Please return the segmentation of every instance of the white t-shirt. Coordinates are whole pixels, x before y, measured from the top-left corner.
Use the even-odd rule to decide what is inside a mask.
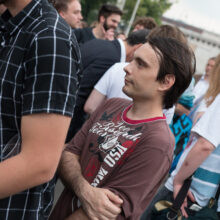
[[[104,95],[108,98],[119,97],[119,98],[123,98],[131,100],[131,98],[127,96],[127,95],[123,93],[122,89],[124,85],[124,80],[125,74],[124,67],[130,63],[127,63],[121,62],[115,64],[107,70],[100,80],[97,83],[94,88],[98,91]],[[165,114],[167,123],[170,124],[172,121],[175,109],[175,105],[171,108],[167,109],[163,109],[163,113]]]
[[[177,173],[186,157],[189,152],[195,144],[200,136],[204,137],[207,140],[214,145],[216,149],[212,152],[209,156],[200,166],[195,173],[191,184],[191,188],[190,188],[193,193],[198,204],[202,206],[206,206],[210,198],[215,196],[218,186],[220,182],[220,121],[220,93],[215,99],[213,103],[208,107],[205,113],[192,129],[192,136],[189,142],[178,163],[176,169],[172,172],[170,177],[165,184],[165,185],[169,190],[173,191],[173,181],[174,177]],[[220,211],[220,198],[218,204],[218,211]]]
[[[201,112],[205,112],[207,109],[206,100],[203,98],[199,105],[198,110],[197,108],[196,113]]]
[[[97,83],[94,88],[104,95],[108,98],[112,98],[117,97],[121,98],[130,99],[131,101],[131,98],[124,94],[122,90],[122,88],[124,85],[124,81],[125,71],[122,69],[129,64],[125,62],[121,62],[115,64],[107,70],[100,80]]]
[[[193,101],[194,104],[197,104],[197,101],[203,96],[204,96],[209,86],[208,80],[207,82],[204,78],[203,76],[196,84],[193,90],[193,94],[195,97]]]

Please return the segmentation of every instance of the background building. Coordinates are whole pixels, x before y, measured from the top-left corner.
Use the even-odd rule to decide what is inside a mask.
[[[194,26],[189,25],[181,21],[171,19],[166,17],[162,17],[162,22],[163,24],[167,24],[174,25],[181,29],[186,36],[188,40],[188,41],[193,49],[196,57],[196,75],[200,75],[204,74],[205,67],[207,60],[211,57],[218,55],[220,52],[220,35],[210,32]]]

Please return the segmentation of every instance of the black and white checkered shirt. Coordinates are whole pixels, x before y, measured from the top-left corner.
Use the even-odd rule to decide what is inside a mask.
[[[0,23],[0,163],[20,151],[20,149],[13,149],[13,145],[9,144],[10,140],[16,140],[20,136],[21,116],[36,113],[53,113],[72,116],[75,102],[75,97],[77,88],[80,63],[80,55],[76,41],[71,29],[50,5],[46,0],[32,0],[21,12],[14,17],[7,11],[3,14]],[[8,198],[0,200],[0,220],[24,220],[47,219],[50,211],[53,199],[54,179],[50,182],[33,188],[12,196]]]

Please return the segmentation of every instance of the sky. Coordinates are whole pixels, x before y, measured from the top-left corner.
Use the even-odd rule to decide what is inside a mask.
[[[169,10],[164,14],[164,16],[178,20],[181,20],[185,22],[194,26],[200,27],[207,30],[215,33],[220,34],[220,0],[172,0],[170,1],[174,3],[173,4]]]

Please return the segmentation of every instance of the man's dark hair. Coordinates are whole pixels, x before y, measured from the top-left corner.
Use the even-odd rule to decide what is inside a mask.
[[[58,12],[63,11],[67,11],[68,7],[68,4],[74,0],[48,0],[54,7]],[[75,0],[77,1],[79,0]]]
[[[149,30],[145,29],[141,29],[143,30],[134,31],[136,32],[131,32],[127,38],[126,37],[126,41],[130,46],[134,46],[134,45],[142,43],[142,44],[146,43],[147,40],[146,39],[149,33]]]
[[[155,37],[148,39],[148,42],[159,57],[160,68],[158,73],[157,80],[162,82],[165,80],[165,76],[172,73],[175,77],[175,81],[173,86],[169,90],[165,92],[163,102],[164,108],[171,108],[177,101],[180,96],[185,90],[189,85],[192,79],[192,77],[195,71],[195,58],[194,54],[187,44],[183,43],[172,38]]]
[[[139,18],[134,22],[133,27],[135,28],[136,25],[142,25],[145,29],[149,29],[150,30],[156,27],[157,25],[156,20],[155,22],[154,18],[150,17],[141,17]]]
[[[103,4],[105,5],[102,5],[99,11],[98,16],[98,21],[99,21],[101,16],[103,16],[105,18],[109,17],[110,15],[115,14],[122,16],[123,13],[117,6],[108,4]]]

